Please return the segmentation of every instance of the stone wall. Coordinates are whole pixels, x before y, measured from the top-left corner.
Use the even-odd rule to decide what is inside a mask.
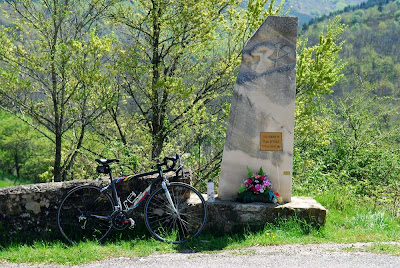
[[[74,187],[85,184],[104,186],[110,183],[108,179],[97,180],[75,181],[55,183],[47,183],[0,188],[0,243],[11,240],[15,237],[19,240],[29,240],[33,238],[46,239],[62,239],[56,223],[58,206],[64,195]],[[217,199],[213,202],[207,204],[207,221],[205,229],[219,235],[235,232],[247,228],[261,228],[268,222],[274,223],[279,218],[296,217],[313,224],[324,225],[327,212],[323,207],[312,198],[302,197],[293,197],[291,202],[283,205],[256,203],[245,204]],[[132,180],[116,185],[122,201],[133,190],[138,193],[145,189],[156,176],[150,176],[145,178]],[[144,201],[139,207],[135,209],[132,217],[136,222],[135,231],[144,229],[143,213]],[[185,174],[185,179],[179,180],[190,184],[191,176],[190,171]],[[167,174],[173,182],[172,174]]]
[[[73,181],[68,182],[46,183],[0,188],[0,241],[10,240],[16,236],[20,239],[25,238],[39,237],[43,239],[57,238],[61,237],[56,223],[58,206],[64,195],[71,189],[79,185],[90,184],[100,186],[105,186],[110,182],[108,178],[97,180]],[[148,184],[157,176],[150,176],[140,179],[136,179],[121,183],[117,185],[117,190],[120,195],[122,200],[133,190],[138,194],[148,186]],[[134,218],[139,217],[143,218],[143,202],[135,211]],[[179,181],[190,183],[191,174],[190,171],[185,173],[185,179]],[[173,173],[166,175],[173,181]],[[135,221],[139,224],[143,222],[141,219]]]

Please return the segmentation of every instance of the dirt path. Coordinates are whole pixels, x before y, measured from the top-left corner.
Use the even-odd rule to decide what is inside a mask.
[[[270,268],[318,268],[335,268],[348,267],[354,268],[377,267],[382,268],[391,267],[396,268],[400,267],[400,257],[383,254],[378,254],[368,253],[362,250],[367,246],[373,245],[371,243],[356,243],[352,244],[315,244],[254,247],[237,250],[232,250],[215,253],[181,253],[157,255],[152,255],[147,257],[127,258],[116,258],[73,267],[89,268],[136,267],[134,268],[149,267],[182,267],[191,268],[214,267],[222,268],[251,267],[259,268],[263,267]],[[23,264],[1,263],[0,267],[13,268],[17,267],[21,268],[30,267],[64,267],[66,266],[44,265],[32,265]],[[347,248],[354,248],[351,251],[345,250]],[[400,243],[391,243],[396,245],[400,246]]]

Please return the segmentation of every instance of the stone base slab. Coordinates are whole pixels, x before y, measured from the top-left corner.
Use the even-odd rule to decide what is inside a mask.
[[[267,223],[274,223],[278,219],[287,219],[295,216],[299,219],[316,226],[323,226],[325,223],[327,211],[325,208],[314,199],[310,197],[292,197],[291,202],[281,205],[270,203],[249,203],[245,204],[231,201],[219,200],[218,198],[213,202],[208,202],[208,217],[206,227],[207,230],[218,232],[229,233],[237,231],[244,228],[250,228],[250,229],[263,227]]]

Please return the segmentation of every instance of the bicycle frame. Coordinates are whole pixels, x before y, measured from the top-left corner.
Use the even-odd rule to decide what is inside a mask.
[[[154,186],[161,182],[161,186],[165,191],[167,198],[173,210],[176,211],[175,205],[173,203],[167,187],[169,185],[169,181],[164,175],[164,170],[162,170],[162,166],[167,164],[158,164],[156,171],[147,172],[138,174],[119,177],[115,179],[113,178],[111,168],[109,174],[111,183],[105,187],[101,189],[101,192],[107,191],[111,188],[112,197],[116,205],[115,208],[116,211],[122,211],[128,213],[133,210],[141,204],[150,193]],[[132,202],[130,201],[132,204],[128,206],[128,200],[133,192],[129,195],[127,199],[122,203],[116,189],[116,184],[134,179],[142,178],[148,176],[153,175],[158,173],[159,174],[156,179],[154,179],[146,189],[138,194]],[[177,177],[181,170],[183,176],[183,167],[180,163],[180,165],[175,171]],[[170,167],[169,169],[165,170],[167,172],[174,170]],[[125,210],[122,205],[122,204],[124,204]]]

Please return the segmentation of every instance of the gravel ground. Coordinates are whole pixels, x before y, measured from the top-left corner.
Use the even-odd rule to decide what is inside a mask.
[[[377,267],[381,268],[392,267],[400,268],[400,257],[383,254],[375,254],[362,251],[364,247],[373,243],[355,243],[353,244],[318,244],[290,245],[254,247],[237,250],[232,250],[215,253],[181,253],[157,255],[152,255],[147,257],[127,258],[115,258],[72,267],[90,268],[131,267],[139,268],[144,267],[193,267],[198,268],[207,267],[230,268],[242,267],[289,268],[328,268],[332,267],[337,268],[348,267],[354,268]],[[67,266],[45,265],[36,265],[5,263],[0,263],[0,267],[12,268],[45,267],[65,267]],[[357,251],[345,251],[344,248],[353,247]],[[400,246],[400,242],[395,244]]]

